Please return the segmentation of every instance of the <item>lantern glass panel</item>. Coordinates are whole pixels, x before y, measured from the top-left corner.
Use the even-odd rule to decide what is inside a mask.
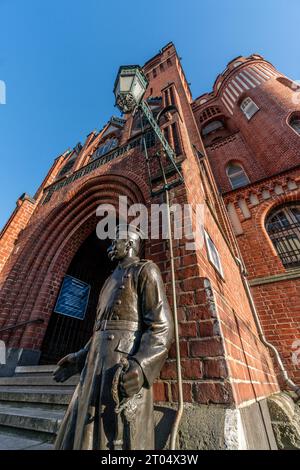
[[[145,91],[137,77],[135,77],[132,89],[132,94],[136,102],[139,103],[140,100],[144,92]]]
[[[117,93],[121,92],[122,93],[130,92],[132,85],[132,81],[133,83],[134,76],[130,75],[125,75],[127,76],[121,76],[119,82],[119,84],[116,91],[117,91]]]

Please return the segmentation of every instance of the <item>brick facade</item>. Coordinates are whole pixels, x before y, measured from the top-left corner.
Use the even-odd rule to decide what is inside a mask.
[[[218,250],[224,274],[220,274],[210,262],[205,245],[192,251],[186,251],[186,239],[174,240],[174,249],[181,352],[185,402],[239,405],[263,398],[279,390],[277,379],[268,349],[261,342],[236,258],[240,256],[238,243],[217,186],[220,182],[217,175],[213,176],[216,165],[206,157],[197,119],[197,99],[194,103],[174,45],[170,44],[143,66],[150,83],[146,97],[162,97],[165,106],[170,99],[178,110],[163,118],[161,127],[168,136],[173,147],[178,149],[177,159],[184,177],[184,183],[170,191],[171,204],[190,204],[193,210],[192,223],[194,230],[196,221],[194,217],[198,203],[204,205],[204,227]],[[112,204],[117,208],[119,195],[127,196],[129,204],[136,203],[150,204],[162,202],[162,196],[152,196],[149,189],[147,166],[143,152],[132,142],[141,135],[134,131],[134,118],[130,115],[122,125],[112,121],[99,132],[90,134],[85,143],[74,152],[63,154],[57,159],[35,196],[26,212],[27,219],[21,214],[13,215],[0,240],[0,253],[5,255],[0,275],[1,289],[0,299],[2,306],[0,316],[0,328],[42,317],[44,324],[32,324],[1,335],[10,347],[40,351],[45,334],[63,278],[72,260],[82,244],[94,230],[99,219],[96,215],[96,208],[103,203]],[[156,401],[171,402],[177,399],[175,349],[174,344],[155,387]],[[154,260],[161,269],[168,296],[171,302],[171,280],[168,243],[163,239],[146,241],[145,257]],[[157,159],[152,157],[159,147],[157,143],[148,147],[153,186],[161,186],[162,182]],[[94,161],[91,157],[108,136],[118,137],[118,147]],[[70,171],[60,177],[60,172],[69,161]],[[13,221],[19,216],[18,232],[13,229]],[[171,182],[177,176],[170,171],[168,178]]]

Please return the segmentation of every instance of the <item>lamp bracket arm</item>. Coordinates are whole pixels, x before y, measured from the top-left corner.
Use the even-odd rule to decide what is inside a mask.
[[[164,150],[166,153],[169,159],[173,165],[181,179],[183,182],[183,177],[176,163],[175,158],[175,153],[173,149],[171,148],[169,144],[156,121],[150,108],[147,103],[146,103],[143,99],[139,105],[139,107],[148,121],[162,145]]]

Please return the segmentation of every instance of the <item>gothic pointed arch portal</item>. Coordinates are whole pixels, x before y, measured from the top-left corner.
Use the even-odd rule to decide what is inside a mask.
[[[122,176],[116,173],[106,174],[90,179],[67,197],[64,202],[55,206],[41,222],[36,224],[27,242],[17,254],[15,260],[22,268],[21,272],[12,271],[4,283],[0,298],[0,302],[8,313],[1,326],[9,326],[30,321],[26,326],[5,332],[3,338],[8,346],[30,354],[30,364],[37,363],[43,347],[44,362],[50,362],[50,358],[46,359],[46,333],[51,320],[64,276],[73,269],[76,277],[76,266],[84,265],[81,260],[85,257],[78,254],[85,241],[94,236],[97,224],[101,219],[96,215],[96,211],[100,204],[109,204],[115,207],[117,220],[119,216],[119,196],[126,196],[129,205],[137,203],[145,204],[149,196],[146,184],[137,177],[128,172],[123,172]],[[36,318],[43,318],[43,324],[32,323]],[[103,246],[99,246],[99,251],[104,254],[106,249],[105,242]],[[103,261],[104,270],[107,274],[106,262]],[[102,278],[99,278],[100,290]]]

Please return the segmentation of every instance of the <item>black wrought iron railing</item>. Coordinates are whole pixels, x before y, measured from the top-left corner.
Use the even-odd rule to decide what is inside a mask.
[[[53,194],[53,193],[70,184],[74,181],[90,173],[99,167],[123,155],[130,150],[136,147],[141,147],[142,143],[142,135],[136,138],[131,140],[124,145],[115,149],[100,157],[97,157],[97,154],[93,155],[92,161],[88,164],[80,169],[76,171],[71,175],[67,177],[52,184],[45,189],[45,196],[42,203],[43,205],[49,202]],[[145,139],[147,147],[149,148],[155,145],[156,141],[154,131],[150,130],[145,133]]]
[[[44,323],[44,319],[40,318],[32,320],[30,320],[23,322],[18,323],[14,325],[10,325],[6,327],[0,328],[0,334],[4,332],[10,331],[13,330],[26,326],[30,324],[35,324],[33,323],[39,324]]]
[[[277,222],[268,225],[268,232],[271,239],[275,247],[277,252],[281,259],[283,264],[286,268],[290,268],[300,266],[300,223],[288,224],[284,226]]]

